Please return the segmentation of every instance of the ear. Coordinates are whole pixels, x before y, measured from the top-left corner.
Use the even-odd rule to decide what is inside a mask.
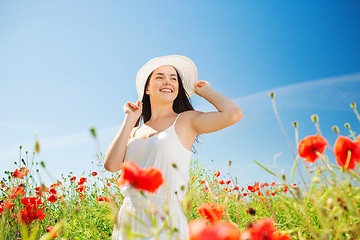
[[[145,94],[149,95],[149,86],[147,86],[146,89]]]

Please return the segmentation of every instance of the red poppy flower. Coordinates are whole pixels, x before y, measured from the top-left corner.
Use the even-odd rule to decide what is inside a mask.
[[[48,200],[48,201],[53,203],[57,201],[57,196],[53,194],[49,196],[47,200]]]
[[[95,171],[90,174],[93,176],[97,176],[98,173]]]
[[[85,190],[86,186],[84,185],[82,185],[75,189],[77,192],[83,192]]]
[[[239,190],[239,187],[238,186],[234,186],[233,190],[234,189],[235,190]]]
[[[107,201],[106,202],[112,203],[112,200],[104,196],[98,196],[100,197],[96,197],[97,201],[101,201],[99,202],[103,201]]]
[[[78,183],[78,185],[80,185],[84,184],[87,179],[85,177],[81,177]]]
[[[360,143],[357,141],[352,141],[347,137],[339,136],[336,141],[334,146],[334,150],[336,158],[336,162],[337,162],[339,166],[349,169],[354,169],[355,167],[355,162],[360,162]]]
[[[248,233],[250,233],[250,239],[272,239],[272,236],[275,231],[274,226],[274,224],[272,220],[268,218],[264,218],[259,220],[254,223],[253,223],[251,227],[247,229]]]
[[[224,213],[224,207],[223,205],[219,205],[216,203],[213,202],[209,203],[205,203],[198,207],[198,209],[197,209],[202,218],[207,219],[211,222],[213,223],[214,222],[220,221]]]
[[[248,193],[243,193],[243,195],[244,197],[248,195]]]
[[[46,230],[46,232],[50,232],[53,231],[54,227],[47,225]],[[57,232],[55,229],[54,232],[52,236],[52,238],[56,238],[57,236]]]
[[[12,208],[15,204],[10,202],[12,201],[11,200],[7,200],[3,205],[4,209],[12,209]]]
[[[29,206],[33,206],[40,205],[42,204],[41,199],[42,198],[37,199],[36,197],[25,197],[21,199],[21,201],[24,205]]]
[[[11,199],[15,198],[19,196],[21,197],[25,195],[25,192],[23,188],[21,187],[16,187],[18,188],[13,188],[12,191],[13,195],[10,196],[10,200]]]
[[[58,180],[56,183],[50,185],[50,188],[55,188],[63,184]]]
[[[49,193],[52,194],[56,194],[57,192],[54,188],[50,188]]]
[[[33,209],[32,207],[28,207],[24,210],[25,209],[21,209],[20,212],[21,222],[28,225],[32,223],[35,219],[39,219],[41,222],[45,217],[46,215],[42,213],[44,208],[40,209]]]
[[[18,169],[16,169],[13,173],[12,177],[14,178],[18,178],[23,179],[25,175],[26,174],[22,172]]]
[[[76,177],[74,176],[70,178],[70,181],[75,181],[76,179]]]
[[[225,182],[227,186],[228,185],[231,183],[231,180],[229,180]]]
[[[126,183],[127,182],[133,187],[137,189],[144,190],[150,192],[154,192],[162,185],[164,180],[162,174],[160,170],[154,167],[144,168],[139,167],[135,162],[127,161],[122,164],[122,173],[117,183],[118,186]]]
[[[298,148],[299,157],[306,158],[306,161],[311,162],[315,162],[316,159],[321,155],[322,155],[325,150],[326,146],[328,143],[325,138],[321,137],[323,136],[316,136],[314,135],[306,137],[300,141]]]
[[[190,221],[189,226],[189,228],[190,240],[239,240],[240,234],[240,232],[233,224],[225,222],[217,222],[213,224],[208,225],[206,221],[197,219]]]
[[[0,214],[5,210],[4,205],[3,203],[0,203]]]
[[[214,175],[215,177],[219,177],[220,176],[220,172],[218,170]]]
[[[224,180],[220,180],[219,183],[220,184],[222,185],[225,184]]]

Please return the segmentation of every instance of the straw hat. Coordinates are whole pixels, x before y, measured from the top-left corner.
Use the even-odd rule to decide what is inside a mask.
[[[197,70],[195,65],[192,60],[184,56],[178,55],[168,55],[170,56],[165,56],[152,59],[143,66],[141,68],[138,72],[136,78],[136,87],[138,95],[140,100],[142,100],[145,86],[148,76],[156,69],[161,66],[167,65],[171,65],[176,69],[179,74],[186,92],[189,97],[195,94],[195,85],[197,81]]]

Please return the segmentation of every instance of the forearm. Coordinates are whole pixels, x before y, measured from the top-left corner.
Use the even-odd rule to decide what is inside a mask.
[[[126,116],[124,121],[122,125],[117,134],[110,145],[105,155],[104,161],[104,165],[105,169],[111,172],[116,172],[120,170],[125,154],[128,141],[131,131],[135,125],[136,121],[130,119]]]
[[[239,107],[230,99],[211,88],[207,89],[204,93],[203,92],[201,96],[209,102],[220,112],[227,114],[241,114],[241,111]]]

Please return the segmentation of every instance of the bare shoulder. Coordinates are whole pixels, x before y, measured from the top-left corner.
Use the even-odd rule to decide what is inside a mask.
[[[202,114],[202,112],[194,110],[187,110],[189,111],[182,112],[180,117],[179,118],[178,122],[182,129],[186,129],[189,133],[193,135],[196,134],[195,130],[193,127],[193,122],[196,117],[200,115],[198,114]]]
[[[192,120],[192,119],[200,114],[204,113],[199,111],[193,110],[189,110],[181,113],[181,118],[188,120]]]

